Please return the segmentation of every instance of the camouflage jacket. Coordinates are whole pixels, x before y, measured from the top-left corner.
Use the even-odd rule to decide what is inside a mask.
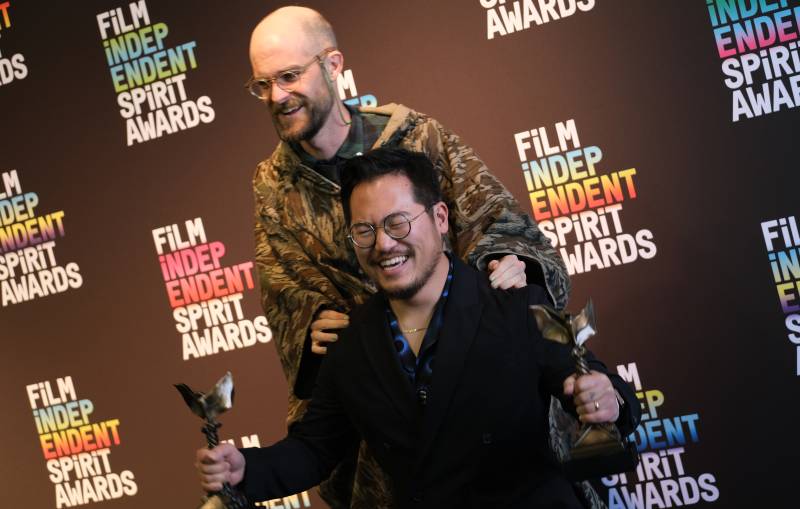
[[[301,163],[299,156],[283,141],[268,159],[259,164],[254,177],[256,261],[260,276],[262,305],[272,331],[289,387],[295,388],[310,324],[319,309],[328,308],[347,312],[375,292],[374,286],[361,273],[352,250],[346,241],[346,229],[337,185]],[[440,171],[443,194],[450,211],[450,245],[454,253],[469,264],[481,269],[496,255],[513,253],[526,261],[529,269],[528,281],[532,283],[531,268],[543,281],[557,307],[565,306],[569,289],[569,280],[563,262],[528,214],[523,213],[515,199],[489,171],[473,150],[435,120],[401,105],[390,105],[361,111],[391,116],[376,145],[397,145],[427,154]],[[301,417],[305,406],[290,388],[288,423]]]

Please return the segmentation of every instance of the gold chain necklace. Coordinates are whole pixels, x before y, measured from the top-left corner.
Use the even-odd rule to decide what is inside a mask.
[[[419,331],[423,331],[427,329],[429,327],[425,326],[427,327],[414,328],[406,329],[400,329],[402,333],[406,334],[415,333]]]

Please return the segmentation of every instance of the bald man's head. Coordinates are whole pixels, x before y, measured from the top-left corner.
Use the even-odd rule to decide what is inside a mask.
[[[336,40],[331,26],[317,11],[303,7],[290,6],[278,9],[267,16],[257,25],[251,36],[250,57],[255,83],[264,83],[265,92],[256,94],[269,106],[276,129],[282,140],[299,142],[313,139],[319,133],[327,133],[326,125],[335,130],[347,125],[332,120],[338,110],[333,107],[339,100],[334,84],[343,69],[343,55],[336,49]],[[289,85],[276,81],[278,76],[293,75],[293,82]]]
[[[335,35],[329,22],[319,12],[306,7],[288,6],[277,9],[261,20],[252,33],[250,45],[250,53],[251,61],[266,52],[289,47],[306,52],[309,55],[314,55],[324,49],[337,47]]]

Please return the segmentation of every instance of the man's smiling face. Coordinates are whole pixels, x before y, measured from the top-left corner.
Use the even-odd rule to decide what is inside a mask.
[[[447,232],[447,207],[441,202],[434,204],[427,213],[426,206],[415,201],[412,182],[404,174],[388,174],[359,184],[354,188],[350,198],[351,224],[368,223],[377,226],[374,246],[370,248],[354,247],[359,262],[363,270],[390,299],[410,299],[427,284],[444,256],[443,251],[442,235]],[[408,219],[416,217],[407,236],[401,239],[394,239],[384,231],[384,219],[388,216],[402,212]]]
[[[269,108],[277,133],[282,140],[296,142],[312,139],[324,125],[331,113],[334,103],[329,86],[323,74],[323,67],[314,59],[323,48],[314,48],[299,36],[291,40],[276,34],[253,41],[251,47],[251,63],[254,77],[271,78],[287,71],[304,69],[298,82],[292,86],[292,92],[287,92],[273,82],[268,99],[263,100]],[[323,61],[328,55],[322,54]]]

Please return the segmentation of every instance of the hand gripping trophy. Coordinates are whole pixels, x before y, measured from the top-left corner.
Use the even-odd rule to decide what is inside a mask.
[[[227,372],[208,393],[195,392],[185,384],[176,384],[175,386],[181,394],[192,412],[205,420],[205,425],[201,430],[206,436],[209,450],[220,444],[217,431],[222,425],[216,420],[219,415],[232,407],[234,394],[233,381],[231,373]],[[226,483],[219,492],[208,494],[199,509],[250,509],[255,507],[248,501],[244,494]]]
[[[613,423],[595,424],[585,423],[574,430],[568,459],[562,465],[566,476],[574,480],[602,477],[614,473],[633,470],[638,462],[638,455],[634,444],[621,434]],[[590,368],[585,358],[586,350],[584,345],[589,338],[597,333],[593,305],[590,298],[585,308],[578,315],[572,316],[567,313],[558,312],[546,305],[538,305],[530,306],[542,335],[546,339],[573,347],[571,354],[575,362],[577,376],[589,374]]]

